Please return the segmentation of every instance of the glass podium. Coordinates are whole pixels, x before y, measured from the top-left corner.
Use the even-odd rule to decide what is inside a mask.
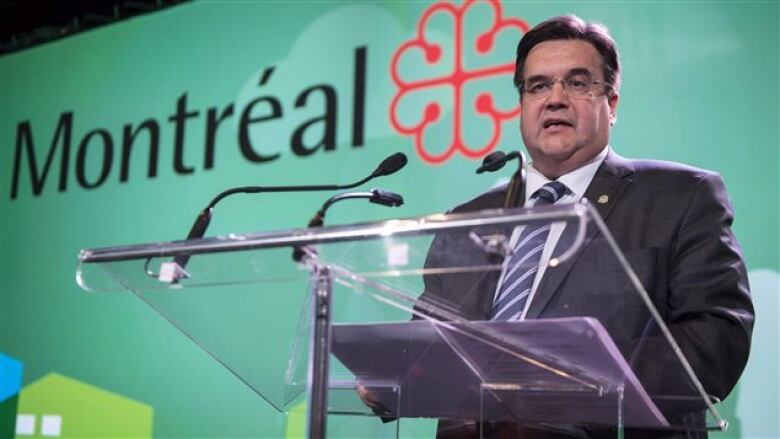
[[[664,299],[645,289],[653,283],[653,251],[622,253],[594,208],[585,201],[577,204],[527,209],[495,210],[464,214],[445,214],[361,224],[223,236],[193,240],[83,250],[79,256],[77,282],[92,293],[131,292],[167,320],[282,414],[306,401],[308,437],[325,437],[328,416],[377,417],[376,422],[394,422],[393,435],[403,435],[404,418],[438,419],[439,433],[467,431],[478,437],[496,437],[518,429],[595,432],[600,436],[622,437],[627,428],[697,431],[727,429],[719,402],[708,394],[663,319]],[[488,315],[522,230],[549,226],[558,243],[543,256],[544,272],[519,321],[489,321]]]

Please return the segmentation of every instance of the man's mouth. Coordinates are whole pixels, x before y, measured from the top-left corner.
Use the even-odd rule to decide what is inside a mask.
[[[573,127],[572,123],[564,119],[548,119],[544,121],[543,126],[544,129],[548,129],[552,128],[554,129],[568,127]]]

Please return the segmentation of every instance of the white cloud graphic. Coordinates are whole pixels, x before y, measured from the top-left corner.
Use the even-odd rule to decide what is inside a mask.
[[[770,269],[758,269],[750,271],[749,278],[756,315],[756,321],[753,334],[751,354],[747,367],[740,382],[736,412],[741,428],[740,436],[744,438],[759,439],[780,437],[780,356],[779,352],[780,342],[780,273]],[[732,438],[736,432],[725,435]]]

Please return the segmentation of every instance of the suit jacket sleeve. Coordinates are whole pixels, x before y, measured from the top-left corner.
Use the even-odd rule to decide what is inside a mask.
[[[720,398],[725,398],[735,385],[747,361],[754,314],[749,292],[746,269],[739,246],[731,230],[733,212],[722,180],[717,174],[703,174],[685,212],[671,252],[667,323],[672,334],[707,392]]]

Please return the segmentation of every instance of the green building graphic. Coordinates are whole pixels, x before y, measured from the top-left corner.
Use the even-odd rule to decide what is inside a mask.
[[[50,373],[23,388],[19,396],[16,423],[16,437],[21,439],[36,438],[106,438],[113,437],[136,438],[151,438],[153,429],[153,407],[102,389],[56,373]]]

